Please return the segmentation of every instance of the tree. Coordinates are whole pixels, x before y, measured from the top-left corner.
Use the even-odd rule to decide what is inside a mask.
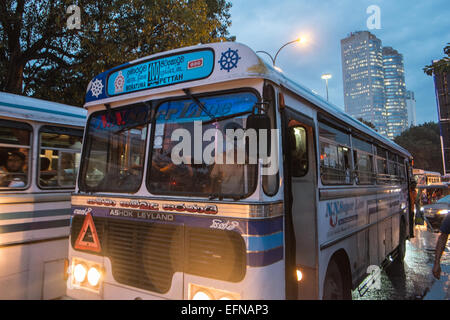
[[[2,0],[0,6],[0,90],[14,93],[31,95],[40,98],[78,105],[82,104],[88,83],[96,74],[131,60],[159,52],[179,47],[228,39],[228,28],[231,24],[229,11],[232,5],[226,0],[114,0],[110,1],[80,0]],[[66,22],[69,17],[65,10],[72,4],[78,5],[81,10],[81,29],[68,30]]]
[[[432,76],[434,72],[435,73],[444,73],[442,72],[449,73],[450,71],[450,44],[449,42],[443,51],[448,56],[434,62],[430,65],[425,66],[423,69],[424,73],[425,73],[430,76]]]
[[[379,131],[376,128],[376,127],[372,122],[364,120],[363,118],[358,118],[357,120],[361,122],[371,128],[376,131]]]
[[[430,171],[443,172],[442,154],[440,140],[440,132],[438,124],[433,122],[429,122],[418,126],[413,126],[398,136],[394,138],[394,142],[395,142],[410,152],[414,159],[414,167],[420,169]]]

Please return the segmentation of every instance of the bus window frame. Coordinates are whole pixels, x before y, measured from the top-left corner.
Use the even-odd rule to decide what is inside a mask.
[[[36,166],[36,184],[39,189],[44,190],[55,190],[61,189],[68,190],[75,189],[76,185],[77,185],[78,175],[81,165],[83,148],[84,146],[83,142],[84,138],[84,130],[70,127],[59,126],[55,125],[43,125],[39,128],[38,135],[38,148]],[[74,184],[73,186],[42,186],[40,183],[40,177],[41,169],[40,171],[41,154],[42,146],[41,133],[50,133],[50,130],[54,130],[54,133],[65,134],[70,135],[69,131],[81,131],[81,141],[82,145],[79,150],[80,158],[80,162]],[[68,149],[56,147],[44,147],[44,149],[51,150],[57,150],[58,152],[71,153],[78,153],[73,149]],[[60,157],[58,160],[58,166],[60,163]],[[53,128],[47,131],[46,130],[47,128]],[[57,130],[62,129],[61,132]],[[69,132],[62,132],[66,130]],[[55,176],[58,177],[58,174]]]
[[[96,115],[103,112],[111,112],[118,111],[129,108],[134,105],[141,104],[149,104],[149,113],[152,118],[153,116],[153,106],[151,100],[143,100],[128,104],[122,105],[116,108],[107,110],[108,108],[96,111],[92,113],[87,117],[85,129],[82,142],[81,157],[77,180],[76,181],[76,185],[79,192],[88,193],[92,193],[103,194],[107,193],[128,194],[132,193],[133,194],[137,193],[140,189],[144,178],[146,165],[145,163],[146,159],[145,159],[147,152],[148,130],[150,122],[146,121],[145,125],[147,129],[145,136],[144,160],[142,174],[140,183],[138,188],[134,190],[125,192],[112,191],[108,190],[95,190],[95,188],[90,187],[82,180],[86,173],[87,167],[85,167],[85,163],[87,159],[85,155],[91,151],[91,147],[89,147],[87,143],[89,136],[90,131],[89,126],[91,119]],[[153,129],[153,125],[151,128]]]
[[[16,145],[4,143],[0,143],[0,148],[27,148],[28,150],[27,177],[27,184],[23,187],[11,187],[13,188],[5,187],[0,187],[0,194],[11,191],[24,191],[30,188],[32,183],[32,166],[33,168],[32,162],[34,146],[34,128],[30,123],[14,120],[6,119],[2,118],[0,122],[7,122],[12,124],[9,128],[15,128],[23,130],[28,130],[30,135],[29,136],[29,145]]]
[[[148,103],[152,103],[152,118],[150,124],[151,129],[149,141],[145,146],[151,148],[146,153],[147,160],[145,182],[146,189],[149,194],[157,196],[186,197],[208,198],[208,195],[202,195],[198,193],[183,192],[185,193],[174,192],[156,193],[151,192],[150,186],[151,172],[151,165],[153,157],[153,145],[155,136],[154,132],[156,127],[156,117],[159,107],[163,104],[170,101],[177,101],[189,99],[185,94],[180,96],[168,97],[157,100],[148,101]],[[253,93],[256,97],[257,103],[261,103],[262,97],[259,91],[251,87],[243,87],[224,90],[195,93],[192,94],[197,98],[199,98],[223,95],[234,93],[243,93],[248,92]],[[254,188],[246,194],[239,197],[242,199],[246,199],[253,195],[258,189],[258,183],[262,183],[262,179],[258,180],[259,172],[259,160],[254,177]]]
[[[265,83],[263,87],[263,100],[266,90],[272,90],[274,99],[273,104],[270,104],[269,110],[266,114],[270,117],[271,129],[277,129],[277,113],[279,103],[278,99],[279,99],[276,88],[273,84],[269,83]],[[276,174],[275,181],[276,181],[274,191],[270,193],[268,189],[270,181],[269,181],[269,176],[265,175],[261,177],[261,184],[264,194],[270,197],[275,196],[278,192],[280,188],[280,174],[278,169]],[[275,151],[279,153],[279,148]],[[271,148],[271,152],[274,150]]]

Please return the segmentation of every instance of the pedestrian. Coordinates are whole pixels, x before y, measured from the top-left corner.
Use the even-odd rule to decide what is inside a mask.
[[[424,205],[428,204],[428,199],[427,192],[428,191],[424,190],[422,192],[422,205]]]
[[[441,270],[440,263],[441,257],[445,249],[448,238],[448,236],[450,232],[450,215],[446,215],[445,219],[442,222],[440,229],[440,233],[437,241],[435,253],[435,258],[434,265],[432,271],[433,274],[436,279],[440,279]]]

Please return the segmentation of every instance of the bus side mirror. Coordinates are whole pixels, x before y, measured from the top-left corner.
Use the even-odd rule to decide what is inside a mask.
[[[270,131],[271,128],[270,119],[266,114],[252,114],[248,116],[247,120],[246,129],[253,129],[257,132],[261,129],[265,129],[269,131]]]
[[[247,117],[246,130],[252,129],[256,132],[257,140],[258,140],[257,147],[257,154],[258,158],[267,156],[271,154],[271,124],[270,117],[266,114],[252,114]],[[262,152],[260,149],[262,145],[263,141],[260,141],[260,130],[265,130],[267,134],[267,139],[265,142],[266,147],[267,145],[266,154],[261,154]]]

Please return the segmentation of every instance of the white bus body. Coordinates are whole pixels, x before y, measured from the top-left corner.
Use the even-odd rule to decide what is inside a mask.
[[[266,64],[247,46],[233,42],[201,45],[160,53],[131,62],[103,73],[92,80],[88,88],[85,105],[89,114],[84,143],[85,148],[76,190],[72,197],[72,223],[69,262],[68,296],[80,299],[190,299],[199,297],[241,299],[296,299],[349,298],[350,290],[356,288],[367,275],[368,266],[381,264],[390,256],[394,257],[398,247],[404,251],[404,240],[409,237],[412,226],[409,210],[408,187],[410,153],[405,150]],[[263,178],[261,164],[256,168],[256,185],[251,190],[250,175],[243,189],[249,193],[236,198],[195,193],[205,185],[199,178],[191,187],[181,187],[189,183],[173,178],[172,186],[181,185],[180,189],[169,187],[152,178],[155,155],[162,147],[163,132],[172,124],[172,114],[179,118],[193,113],[189,93],[201,100],[210,111],[223,100],[228,104],[222,108],[232,108],[243,101],[263,100],[271,119],[271,127],[280,131],[277,153],[280,165],[278,175]],[[84,178],[84,174],[94,168],[110,168],[100,155],[110,151],[87,147],[91,129],[97,138],[103,130],[118,127],[117,135],[127,130],[126,121],[115,119],[126,112],[138,115],[140,109],[156,116],[154,130],[144,130],[144,125],[134,133],[135,138],[145,134],[144,150],[133,155],[140,172],[137,186],[123,189]],[[95,249],[79,249],[87,222],[92,217],[99,241],[91,240]],[[101,280],[93,287],[84,275],[91,266],[102,272]],[[192,76],[188,71],[190,67],[204,69]],[[96,159],[98,166],[90,167],[90,159]],[[113,139],[115,133],[103,133]],[[292,151],[302,152],[300,157]]]
[[[58,134],[58,129],[63,133],[74,131],[77,135],[78,144],[81,140],[86,119],[86,113],[84,109],[57,103],[1,92],[0,97],[0,154],[1,158],[0,173],[0,299],[52,299],[64,295],[65,283],[63,278],[64,260],[67,256],[67,239],[69,234],[70,216],[70,194],[75,186],[59,186],[57,180],[62,176],[57,173],[57,163],[62,169],[60,155],[65,153],[71,155],[80,154],[80,147],[65,149],[60,145],[48,146],[48,141],[52,138],[57,142],[65,142],[68,136]],[[21,154],[25,156],[22,173],[16,173],[16,181],[11,181],[7,161],[14,154]],[[47,155],[51,158],[46,162],[48,171],[40,170],[40,164]],[[44,173],[50,174],[48,180]]]

